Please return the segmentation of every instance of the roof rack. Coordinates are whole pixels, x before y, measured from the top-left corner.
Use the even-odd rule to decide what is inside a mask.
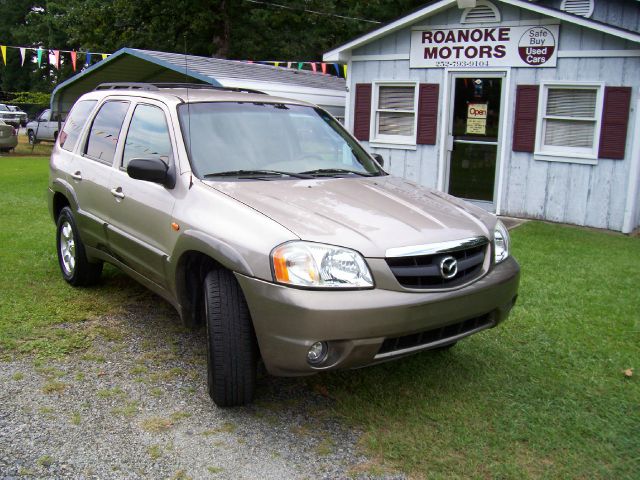
[[[240,92],[266,95],[264,92],[247,88],[235,87],[228,87],[216,86],[208,84],[186,83],[154,83],[132,82],[113,82],[111,83],[103,83],[96,86],[94,90],[136,90],[157,91],[164,88],[169,89],[179,88],[198,89],[210,89],[214,90]]]

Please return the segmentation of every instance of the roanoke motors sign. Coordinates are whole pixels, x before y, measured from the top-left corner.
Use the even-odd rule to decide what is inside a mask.
[[[410,59],[410,68],[472,68],[495,67],[555,67],[557,60],[557,49],[559,34],[559,25],[539,26],[474,27],[455,29],[417,29],[412,31]]]

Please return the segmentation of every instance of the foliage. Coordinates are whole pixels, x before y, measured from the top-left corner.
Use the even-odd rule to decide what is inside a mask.
[[[11,103],[24,104],[38,105],[43,106],[48,106],[50,102],[51,95],[49,93],[35,92],[14,92],[9,96],[9,100]]]
[[[243,0],[111,0],[0,0],[0,44],[110,53],[124,47],[139,48],[227,58],[263,60],[321,60],[322,53],[380,25],[363,21],[315,14],[303,11],[308,10],[385,22],[402,15],[425,2],[417,0],[399,0],[392,2],[380,0],[283,0],[268,2],[291,7],[287,9]],[[57,84],[73,75],[70,62],[62,63],[60,70],[49,64],[46,52],[41,66],[32,58],[27,60],[24,67],[20,67],[20,56],[10,50],[7,67],[0,67],[0,89],[6,91],[51,91]]]

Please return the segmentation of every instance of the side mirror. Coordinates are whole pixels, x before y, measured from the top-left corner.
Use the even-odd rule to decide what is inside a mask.
[[[159,158],[137,158],[129,161],[127,168],[128,175],[132,178],[160,184],[168,188],[173,188],[175,185],[175,178],[170,174],[168,165]]]
[[[384,167],[384,161],[383,156],[377,153],[372,153],[371,155],[382,168]]]

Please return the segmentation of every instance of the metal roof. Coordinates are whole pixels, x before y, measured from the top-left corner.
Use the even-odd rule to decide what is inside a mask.
[[[339,104],[341,97],[343,106],[346,89],[346,83],[344,79],[324,74],[246,62],[138,49],[122,48],[106,59],[101,61],[57,86],[52,93],[51,106],[54,112],[67,113],[78,98],[83,94],[94,89],[99,84],[111,82],[197,82],[220,86],[227,84],[268,91],[271,85],[279,96],[287,97],[287,90],[315,92],[325,96],[331,91],[339,97],[333,102]]]

